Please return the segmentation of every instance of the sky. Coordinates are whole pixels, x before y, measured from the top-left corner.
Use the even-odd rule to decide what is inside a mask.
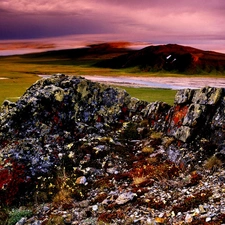
[[[205,50],[209,50],[225,52],[225,0],[135,0],[31,0],[0,0],[0,51],[13,51],[18,48],[27,50],[32,47],[34,49],[39,50],[55,48],[64,48],[77,46],[93,42],[118,41],[129,41],[140,45],[157,44],[166,44],[171,43],[187,45]]]

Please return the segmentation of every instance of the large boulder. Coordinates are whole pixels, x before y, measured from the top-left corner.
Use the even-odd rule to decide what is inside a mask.
[[[152,141],[146,141],[151,144],[145,148],[144,152],[151,152],[153,148],[158,149],[158,145],[167,152],[168,159],[177,164],[198,160],[190,157],[190,152],[201,152],[201,159],[215,153],[221,157],[225,155],[224,136],[225,119],[224,115],[225,105],[225,93],[224,89],[205,87],[199,90],[186,89],[176,92],[174,107],[162,102],[147,103],[132,97],[124,90],[93,82],[80,77],[60,75],[52,75],[50,78],[42,79],[33,84],[15,104],[5,100],[0,111],[0,198],[1,204],[12,204],[17,200],[22,201],[26,198],[34,200],[36,195],[45,200],[50,196],[40,197],[40,192],[53,194],[56,186],[58,174],[71,174],[75,177],[73,183],[65,185],[70,186],[77,198],[81,198],[85,195],[80,189],[74,188],[74,185],[82,185],[91,184],[96,177],[102,176],[106,173],[115,174],[126,171],[132,160],[136,160],[137,156],[131,159],[130,146],[134,146],[143,139],[147,138],[151,129],[161,133],[164,137],[173,141],[165,143],[157,138]],[[114,154],[113,150],[120,151],[121,162]],[[89,192],[92,186],[88,188]]]
[[[49,78],[40,80],[33,84],[16,103],[4,102],[1,108],[0,115],[0,174],[1,178],[0,185],[0,195],[1,203],[10,203],[19,195],[31,195],[28,190],[32,192],[41,177],[52,177],[57,171],[63,160],[69,160],[68,169],[79,165],[79,160],[82,160],[85,155],[82,151],[79,152],[79,146],[93,138],[98,138],[102,136],[106,136],[114,129],[124,122],[130,121],[134,115],[138,115],[148,102],[140,101],[131,97],[123,90],[97,83],[82,78],[64,76],[60,74]]]

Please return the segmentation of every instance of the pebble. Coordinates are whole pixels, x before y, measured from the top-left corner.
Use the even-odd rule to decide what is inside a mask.
[[[187,213],[185,217],[185,222],[187,223],[191,223],[193,220],[193,216],[188,213]]]
[[[127,193],[123,193],[119,195],[115,202],[119,205],[121,205],[127,203],[129,201],[133,200],[133,198],[137,195],[131,192],[125,192]]]
[[[50,210],[49,206],[44,205],[43,210],[45,212],[49,211]]]
[[[205,213],[206,212],[203,205],[199,205],[199,210],[201,214]]]
[[[93,211],[97,211],[98,209],[98,205],[93,205],[92,208]]]
[[[17,225],[24,225],[27,219],[27,218],[22,217],[16,224]]]
[[[87,180],[85,176],[82,176],[77,178],[75,183],[78,184],[85,184]]]

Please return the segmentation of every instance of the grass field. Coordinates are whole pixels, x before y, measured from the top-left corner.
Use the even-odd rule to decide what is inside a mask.
[[[112,58],[131,51],[127,49],[117,49],[103,48],[108,45],[102,45],[98,46],[98,45],[91,48],[71,49],[46,52],[4,57],[0,57],[0,78],[8,78],[6,79],[0,79],[0,105],[6,98],[12,101],[16,101],[25,91],[29,87],[37,80],[41,78],[37,75],[45,74],[50,75],[57,73],[63,73],[67,75],[75,75],[79,76],[86,75],[113,76],[113,77],[118,76],[163,77],[171,76],[176,77],[185,77],[188,75],[180,74],[159,72],[157,73],[144,72],[138,67],[134,67],[123,69],[100,68],[93,65],[103,60]],[[177,91],[165,89],[145,88],[131,88],[126,87],[127,92],[133,96],[143,100],[146,100],[150,102],[155,101],[163,101],[173,105],[174,96]],[[216,77],[221,76],[211,73],[203,77]],[[201,76],[204,76],[196,74],[192,77]]]
[[[124,88],[130,95],[138,98],[142,100],[149,101],[147,102],[161,101],[165,102],[171,105],[173,105],[174,101],[174,97],[177,91],[175,90],[166,89],[154,88],[138,88],[124,87]]]
[[[75,75],[79,76],[86,75],[113,76],[131,76],[150,77],[148,76],[157,77],[172,77],[183,77],[188,76],[183,74],[161,73],[163,72],[155,73],[143,72],[137,67],[122,69],[99,68],[92,65],[102,59],[113,57],[115,53],[94,53],[83,54],[82,51],[70,50],[64,50],[62,51],[56,51],[36,54],[32,54],[17,56],[0,57],[0,78],[8,78],[6,79],[0,79],[0,104],[6,99],[13,101],[16,101],[25,91],[29,87],[41,77],[37,76],[45,74],[50,75],[57,73],[63,73],[67,75]],[[145,88],[139,88],[123,87],[131,96],[151,102],[156,101],[163,101],[173,105],[174,97],[176,91],[167,89]],[[207,77],[217,77],[219,76],[211,74]],[[191,76],[200,76],[196,74]]]
[[[81,59],[73,59],[62,57],[45,56],[44,53],[41,57],[34,54],[26,57],[22,56],[18,56],[0,57],[0,72],[1,70],[0,78],[8,78],[6,79],[0,79],[0,104],[5,100],[15,101],[36,81],[41,78],[37,75],[45,74],[49,74],[62,73],[69,75],[78,75],[76,76],[84,75],[119,76],[159,76],[159,74],[154,74],[142,73],[136,68],[123,69],[119,70],[104,68],[98,68],[92,66],[94,60],[86,57]],[[164,101],[170,104],[173,104],[174,96],[176,91],[164,89],[141,88],[119,87],[126,89],[129,94],[137,98],[151,102],[158,100],[160,101]],[[163,76],[167,76],[167,74],[163,74]],[[170,76],[174,76],[171,73]]]
[[[14,79],[0,80],[0,102],[1,104],[4,100],[17,101],[22,94],[26,91],[26,89],[30,87],[36,80],[40,79],[40,77],[32,76],[29,78],[23,79],[17,78],[19,79]],[[174,90],[165,89],[153,88],[141,88],[123,87],[119,86],[119,88],[122,88],[126,90],[131,96],[150,102],[158,101],[162,101],[166,102],[171,105],[173,104],[174,98],[176,91]]]

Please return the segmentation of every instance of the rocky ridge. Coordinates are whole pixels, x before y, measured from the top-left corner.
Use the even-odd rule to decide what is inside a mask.
[[[5,219],[13,216],[7,210],[13,207],[18,207],[21,212],[26,209],[32,212],[26,217],[21,216],[19,224],[220,224],[225,223],[225,178],[224,165],[225,89],[220,88],[206,87],[199,90],[186,89],[178,91],[175,97],[174,107],[162,102],[148,103],[129,96],[124,90],[93,82],[80,77],[75,77],[58,74],[48,78],[40,80],[33,84],[15,104],[5,100],[0,111],[0,201],[1,208],[0,221],[6,224]]]

